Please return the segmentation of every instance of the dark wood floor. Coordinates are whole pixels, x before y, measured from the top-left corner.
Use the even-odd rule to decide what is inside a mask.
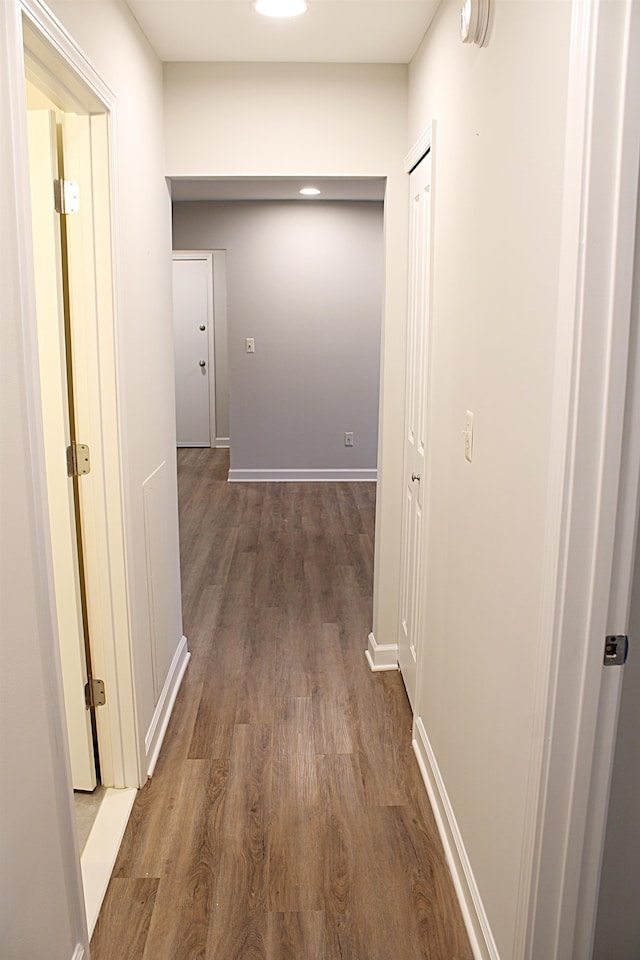
[[[371,484],[228,484],[225,451],[185,450],[178,452],[184,623],[192,655],[154,776],[137,797],[91,945],[92,960],[466,960],[472,957],[430,808],[411,747],[411,716],[399,673],[370,673],[363,653],[371,621],[375,487]]]

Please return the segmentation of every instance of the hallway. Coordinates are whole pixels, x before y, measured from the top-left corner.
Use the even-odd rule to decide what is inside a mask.
[[[154,776],[138,794],[91,945],[92,960],[391,960],[471,960],[471,952],[431,811],[410,742],[411,716],[399,673],[370,673],[363,653],[371,619],[375,484],[227,484],[228,451],[186,448],[178,453],[184,629],[192,655]]]

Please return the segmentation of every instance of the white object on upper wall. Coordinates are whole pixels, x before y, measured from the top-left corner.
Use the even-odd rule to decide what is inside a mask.
[[[460,31],[462,43],[474,43],[480,46],[484,46],[487,40],[490,10],[490,0],[462,0],[460,19]]]

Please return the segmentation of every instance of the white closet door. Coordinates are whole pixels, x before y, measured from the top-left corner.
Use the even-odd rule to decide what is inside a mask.
[[[213,393],[212,334],[212,271],[210,258],[194,259],[181,258],[173,259],[173,309],[175,356],[176,421],[177,445],[188,447],[196,446],[208,447],[212,445],[211,439],[214,422],[211,409]]]
[[[398,661],[411,706],[415,711],[417,661],[421,624],[419,600],[423,578],[423,549],[427,464],[427,391],[430,303],[431,218],[431,156],[429,152],[410,175],[410,219],[407,353],[407,379],[405,413],[404,464],[400,608],[398,639]]]

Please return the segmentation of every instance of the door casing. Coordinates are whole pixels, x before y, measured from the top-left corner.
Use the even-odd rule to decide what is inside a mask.
[[[85,507],[91,532],[86,559],[88,584],[95,620],[101,627],[92,638],[96,675],[105,680],[108,704],[100,708],[100,748],[103,782],[112,787],[138,787],[144,782],[143,769],[144,744],[138,728],[132,660],[128,578],[126,560],[126,492],[123,481],[117,333],[118,292],[114,237],[118,234],[113,197],[116,187],[111,176],[113,149],[112,127],[116,100],[67,35],[37,0],[21,0],[23,55],[22,75],[28,64],[31,77],[62,107],[74,105],[90,115],[92,147],[93,228],[87,242],[96,270],[91,292],[96,307],[81,327],[84,344],[78,342],[91,402],[88,414],[91,421],[93,482]],[[31,329],[27,359],[31,372],[33,422],[34,468],[45,483],[42,419],[36,414],[40,403],[35,309],[32,301],[29,307]],[[17,188],[29,197],[28,157],[26,131],[26,103],[24,98],[17,103],[25,115],[18,118],[22,135],[16,142],[22,179]],[[30,218],[24,230],[25,283],[34,286]],[[40,501],[44,530],[48,528],[46,494]],[[45,557],[50,585],[52,581],[51,549],[48,543]],[[52,616],[52,631],[56,635],[55,620]]]

